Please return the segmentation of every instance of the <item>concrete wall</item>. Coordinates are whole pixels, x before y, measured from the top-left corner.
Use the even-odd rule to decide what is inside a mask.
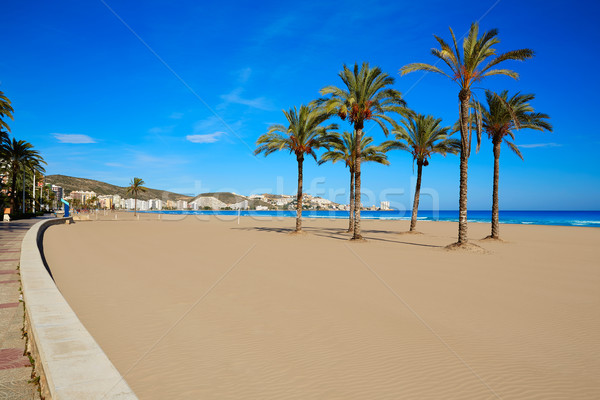
[[[28,349],[35,360],[35,374],[39,376],[42,395],[47,399],[138,399],[123,378],[77,317],[57,288],[45,265],[42,242],[44,230],[50,225],[72,222],[71,218],[58,218],[40,221],[29,230],[23,239],[21,251],[20,269],[26,316],[25,327],[28,337]]]

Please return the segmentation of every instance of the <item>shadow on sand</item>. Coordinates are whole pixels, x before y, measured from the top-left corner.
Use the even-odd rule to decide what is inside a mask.
[[[363,229],[361,232],[364,238],[368,241],[375,241],[395,243],[421,247],[442,248],[445,246],[421,243],[403,240],[399,240],[398,232],[381,230],[375,230]],[[343,241],[349,241],[351,235],[346,229],[332,228],[322,228],[306,227],[302,229],[306,233],[316,236]],[[279,233],[282,234],[290,234],[294,233],[294,228],[268,227],[235,227],[230,229],[239,230]],[[382,235],[380,236],[372,236],[374,235]]]

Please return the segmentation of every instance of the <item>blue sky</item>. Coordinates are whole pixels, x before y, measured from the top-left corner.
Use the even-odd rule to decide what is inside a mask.
[[[505,147],[501,156],[500,209],[600,209],[599,137],[593,116],[597,110],[598,77],[599,5],[594,2],[509,1],[405,2],[367,1],[327,2],[265,2],[67,1],[56,2],[36,1],[9,2],[3,5],[3,25],[5,33],[0,61],[0,88],[13,102],[15,120],[10,123],[14,137],[32,142],[48,161],[47,172],[96,179],[125,186],[133,176],[140,176],[152,187],[188,194],[223,190],[246,194],[269,192],[296,193],[296,159],[287,153],[256,157],[252,155],[256,140],[270,124],[286,122],[281,110],[312,101],[323,86],[342,83],[336,75],[344,63],[368,61],[392,75],[411,109],[442,118],[448,126],[458,118],[457,85],[438,75],[417,73],[400,77],[397,69],[410,62],[435,62],[429,50],[436,45],[433,34],[449,39],[449,25],[462,37],[472,21],[480,20],[481,29],[499,28],[499,51],[528,47],[536,51],[534,60],[506,65],[522,75],[519,81],[497,76],[480,85],[484,88],[535,93],[534,108],[551,116],[554,133],[517,131],[517,140],[525,157],[524,163]],[[363,165],[363,184],[369,205],[387,198],[398,208],[410,208],[414,179],[410,154],[397,151],[389,155],[391,166]],[[422,208],[458,209],[458,156],[437,157],[424,170]],[[318,166],[311,160],[305,163],[305,188],[310,192],[344,203],[349,179],[347,170],[340,164]],[[480,151],[469,159],[469,208],[490,209],[493,163],[491,146],[486,139]],[[377,143],[386,139],[379,128],[369,130]],[[348,124],[339,120],[341,129],[350,129]]]

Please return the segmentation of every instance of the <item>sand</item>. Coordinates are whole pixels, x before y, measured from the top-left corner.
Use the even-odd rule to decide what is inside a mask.
[[[456,223],[418,222],[422,235],[398,234],[408,228],[409,221],[362,221],[367,242],[349,242],[344,220],[304,219],[305,235],[289,235],[295,220],[240,218],[190,217],[158,220],[157,215],[145,215],[138,221],[123,213],[116,222],[111,214],[105,220],[50,227],[44,238],[45,253],[58,286],[84,324],[141,399],[600,399],[600,228],[501,225],[504,242],[474,240],[486,253],[444,250],[456,238]],[[489,224],[469,224],[470,238],[482,238],[489,234]]]

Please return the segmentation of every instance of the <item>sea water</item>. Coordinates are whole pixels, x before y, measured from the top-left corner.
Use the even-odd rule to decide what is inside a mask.
[[[514,224],[552,225],[571,226],[600,227],[600,211],[507,211],[499,211],[499,223]],[[361,219],[386,220],[410,220],[412,212],[395,210],[385,211],[376,211],[362,210]],[[458,211],[446,210],[419,210],[418,215],[418,220],[433,221],[458,221]],[[350,216],[348,211],[303,210],[302,218],[331,218],[346,219]],[[296,211],[288,210],[274,210],[264,211],[247,210],[239,212],[240,216],[273,217],[296,217]],[[137,211],[140,212],[189,215],[238,215],[237,210],[219,211]],[[491,219],[491,211],[479,210],[468,210],[468,221],[489,223]]]

